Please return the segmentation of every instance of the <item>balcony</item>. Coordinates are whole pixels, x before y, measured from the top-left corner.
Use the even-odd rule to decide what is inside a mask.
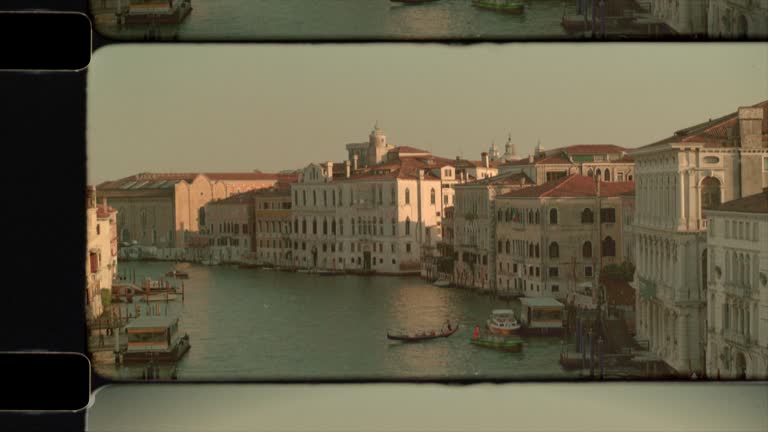
[[[737,344],[742,346],[746,346],[751,345],[754,341],[750,340],[753,339],[747,335],[739,333],[734,330],[724,330],[723,334],[726,341]]]
[[[726,293],[734,296],[744,298],[748,298],[752,297],[752,289],[744,285],[739,284],[731,282],[722,284]]]

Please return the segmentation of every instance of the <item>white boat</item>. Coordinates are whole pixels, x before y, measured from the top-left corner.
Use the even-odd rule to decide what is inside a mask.
[[[439,279],[432,284],[439,287],[448,287],[451,285],[450,281],[449,281],[445,279]]]
[[[492,310],[491,318],[486,323],[489,330],[494,334],[511,335],[520,331],[521,325],[517,319],[513,310],[507,309]]]

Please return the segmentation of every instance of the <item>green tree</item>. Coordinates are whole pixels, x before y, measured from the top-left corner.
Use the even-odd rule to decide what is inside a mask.
[[[606,280],[617,280],[629,282],[633,280],[635,270],[635,266],[629,261],[625,261],[620,264],[611,264],[604,266],[601,272],[601,279]]]

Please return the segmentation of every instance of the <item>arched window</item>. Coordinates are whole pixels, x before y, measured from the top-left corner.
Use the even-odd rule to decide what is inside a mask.
[[[351,232],[353,236],[354,236],[356,232],[356,228],[355,219],[353,218],[351,218]]]
[[[391,229],[392,227],[391,235],[394,236],[397,234],[396,231],[397,226],[396,219],[394,218],[392,218],[391,223]]]
[[[312,234],[317,234],[317,220],[313,218],[312,223]]]
[[[498,253],[504,252],[503,251],[502,246],[502,242],[503,241],[499,240],[497,246]]]
[[[552,225],[556,225],[558,222],[558,218],[557,209],[551,209],[549,213],[549,223]]]
[[[534,255],[534,247],[533,243],[529,243],[529,257],[533,257]]]
[[[332,206],[336,207],[336,191],[334,190],[332,190]]]
[[[384,234],[383,219],[381,216],[379,219],[379,234],[383,236]]]
[[[298,233],[299,232],[299,228],[298,218],[294,220],[294,232]]]
[[[317,206],[317,194],[315,190],[312,191],[313,197],[313,205],[316,206]]]
[[[583,244],[582,250],[582,254],[584,258],[591,258],[592,256],[592,245],[590,241],[588,241]]]
[[[307,203],[306,190],[302,190],[302,205],[305,206],[306,206]]]
[[[433,187],[430,192],[430,201],[431,205],[435,205],[436,201],[436,195],[435,190]]]
[[[601,178],[602,173],[601,169],[598,168],[595,173],[597,178]]]
[[[716,177],[706,177],[701,184],[701,190],[702,208],[710,208],[718,205],[721,203],[720,182]]]
[[[410,204],[410,191],[407,187],[405,190],[405,204]]]
[[[507,240],[505,245],[506,247],[506,253],[509,254],[510,252],[510,247],[511,245],[509,240]]]
[[[306,219],[302,219],[302,234],[306,234],[307,232],[307,228]]]
[[[405,222],[405,235],[410,235],[410,218],[408,217]]]
[[[538,209],[537,209],[535,213],[534,223],[536,224],[540,224],[540,213]]]
[[[328,206],[327,193],[327,191],[325,190],[323,190],[323,206],[326,207]]]
[[[503,219],[503,211],[500,209],[497,214],[497,219],[500,223]]]
[[[602,256],[607,257],[614,257],[615,255],[615,241],[609,236],[603,240],[602,249]]]
[[[323,235],[327,235],[328,233],[328,224],[326,219],[324,219],[323,222]]]
[[[533,224],[533,213],[530,209],[528,212],[528,224]]]
[[[540,257],[540,248],[538,243],[536,243],[535,248],[535,257],[538,258]]]
[[[594,172],[593,169],[590,168],[588,171],[588,174],[586,174],[590,177],[593,177],[594,176]]]
[[[340,218],[339,221],[339,234],[343,236],[344,235],[343,222],[343,218]]]
[[[298,192],[296,189],[294,192],[294,205],[297,206],[299,205]]]
[[[581,216],[581,222],[584,224],[590,224],[594,223],[594,215],[591,209],[587,208],[586,208],[582,211]]]
[[[611,181],[611,174],[609,169],[607,167],[604,173],[604,180],[607,182]]]
[[[553,242],[550,244],[549,251],[549,257],[552,258],[559,258],[559,246],[557,242]]]

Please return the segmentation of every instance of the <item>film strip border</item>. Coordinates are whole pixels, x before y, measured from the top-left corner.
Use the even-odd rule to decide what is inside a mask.
[[[86,68],[90,61],[92,49],[92,30],[91,21],[87,15],[77,12],[35,11],[0,11],[0,71],[79,71]]]
[[[4,375],[0,389],[0,412],[74,412],[86,409],[90,403],[91,393],[91,364],[87,357],[79,353],[47,352],[0,352],[0,370]]]

